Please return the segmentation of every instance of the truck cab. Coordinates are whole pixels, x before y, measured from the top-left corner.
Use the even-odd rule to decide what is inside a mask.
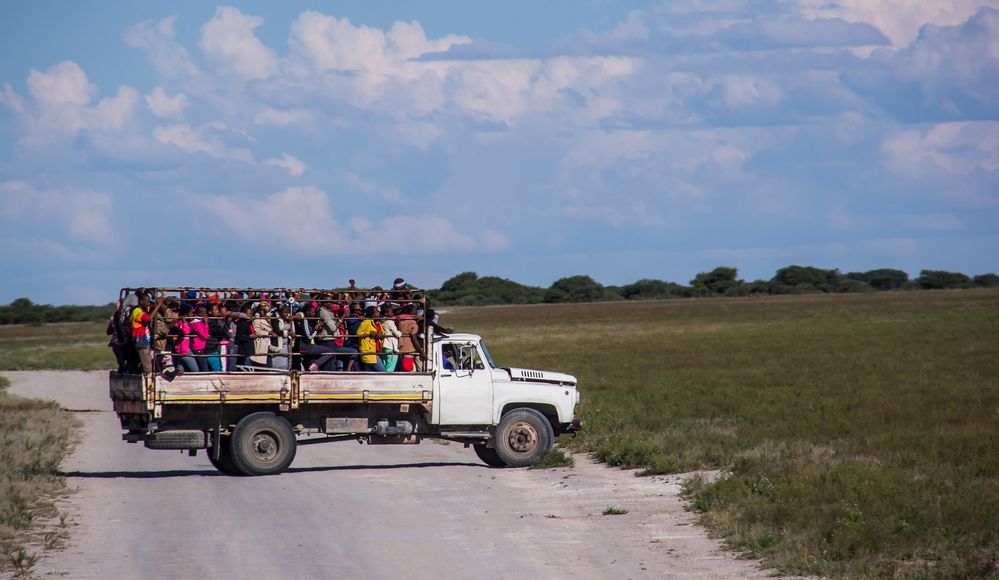
[[[537,410],[548,418],[556,432],[571,431],[579,398],[575,376],[556,372],[498,367],[481,337],[473,334],[452,334],[435,339],[433,355],[438,373],[439,404],[435,408],[434,422],[443,425],[497,425],[504,414],[513,405]]]

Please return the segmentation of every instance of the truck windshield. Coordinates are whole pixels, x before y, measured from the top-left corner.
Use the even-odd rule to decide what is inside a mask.
[[[480,341],[480,347],[485,358],[487,362],[491,368],[499,368],[494,361],[493,358],[484,341]]]

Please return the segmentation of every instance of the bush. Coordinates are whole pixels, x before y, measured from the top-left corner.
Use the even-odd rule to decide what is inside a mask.
[[[971,281],[968,276],[961,273],[951,272],[939,270],[922,270],[916,282],[920,288],[927,289],[943,289],[966,288],[971,285]]]
[[[544,292],[541,288],[523,285],[510,280],[491,276],[479,277],[473,272],[465,272],[455,276],[444,282],[439,290],[431,291],[430,296],[435,303],[451,305],[465,305],[469,306],[493,304],[524,304],[541,302]]]
[[[696,295],[719,295],[734,294],[743,283],[741,280],[737,280],[737,269],[729,267],[718,267],[710,272],[702,272],[697,274],[693,280],[691,280],[691,285]]]
[[[992,273],[988,273],[986,274],[977,275],[973,278],[973,282],[976,287],[994,287],[999,286],[999,275]]]
[[[846,274],[846,278],[865,283],[878,290],[891,290],[903,288],[909,280],[908,274],[904,271],[893,269],[878,269],[865,272],[853,272]]]
[[[621,287],[617,291],[622,298],[630,300],[641,300],[685,297],[689,295],[689,288],[675,283],[652,279],[643,279],[633,283]]]
[[[587,275],[578,275],[558,279],[544,295],[543,301],[547,303],[576,302],[587,302],[603,300],[610,298],[603,286]]]

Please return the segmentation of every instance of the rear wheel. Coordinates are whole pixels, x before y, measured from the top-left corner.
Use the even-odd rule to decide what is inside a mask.
[[[495,450],[499,458],[510,467],[524,467],[532,465],[554,446],[554,434],[551,424],[545,416],[536,410],[528,408],[518,408],[504,414],[497,428],[494,440]]]
[[[291,464],[295,456],[297,443],[294,432],[286,420],[271,413],[261,412],[246,416],[235,427],[232,437],[232,458],[236,467],[242,472],[248,475],[268,475],[282,472]]]
[[[506,467],[506,463],[500,458],[496,450],[488,447],[484,444],[475,444],[473,447],[476,454],[484,463],[492,467]]]
[[[207,451],[211,464],[223,474],[233,476],[241,476],[245,474],[238,469],[233,459],[232,453],[231,436],[220,436],[219,441],[219,458],[215,460],[213,450],[209,448]]]

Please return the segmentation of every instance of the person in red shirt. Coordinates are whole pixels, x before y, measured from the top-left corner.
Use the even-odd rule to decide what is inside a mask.
[[[131,336],[140,359],[143,374],[153,374],[153,364],[151,346],[150,321],[158,312],[162,304],[163,292],[159,293],[154,309],[150,313],[151,295],[143,291],[139,296],[139,303],[131,312],[129,318],[131,325]]]

